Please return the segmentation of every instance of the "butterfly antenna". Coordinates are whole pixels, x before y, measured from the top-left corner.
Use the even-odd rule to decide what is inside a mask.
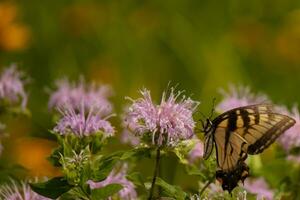
[[[213,98],[212,107],[212,109],[210,115],[208,119],[211,120],[212,117],[215,111],[215,108],[216,98]]]
[[[205,124],[203,119],[199,118],[198,122],[199,121],[200,121],[203,129],[199,131],[203,132],[204,130],[204,128]],[[199,110],[198,109],[197,113],[200,113],[202,117],[202,118],[206,119],[207,117]]]
[[[202,129],[199,130],[202,132],[204,132],[204,128],[205,124],[203,120],[202,119],[198,120],[201,122]]]

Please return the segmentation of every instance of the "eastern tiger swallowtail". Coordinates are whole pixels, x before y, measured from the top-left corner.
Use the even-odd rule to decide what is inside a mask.
[[[227,190],[230,192],[235,188],[240,180],[243,182],[249,173],[249,168],[245,163],[248,154],[252,155],[260,153],[270,145],[285,131],[295,124],[295,120],[288,116],[274,112],[271,104],[259,104],[242,107],[239,107],[228,111],[220,115],[213,120],[207,119],[205,124],[203,122],[203,129],[205,136],[204,151],[204,159],[207,159],[211,153],[215,144],[218,169],[216,173],[216,178],[221,182],[223,190]]]

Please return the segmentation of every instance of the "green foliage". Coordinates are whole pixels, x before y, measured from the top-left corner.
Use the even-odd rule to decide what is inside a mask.
[[[216,165],[216,159],[214,156],[210,156],[207,160],[200,159],[198,162],[191,164],[185,166],[186,171],[189,175],[196,176],[198,177],[200,181],[204,182],[207,181],[211,181],[215,179],[215,174],[217,166]]]
[[[138,172],[134,172],[132,173],[128,175],[127,174],[127,179],[128,179],[134,183],[136,185],[134,186],[139,186],[143,188],[144,189],[146,189],[145,183],[145,179],[144,181],[142,174]]]
[[[63,194],[63,199],[70,199],[79,197],[83,199],[104,199],[118,191],[123,187],[117,184],[109,185],[103,188],[97,189],[91,191],[86,183],[88,180],[101,181],[105,179],[112,170],[115,165],[121,158],[124,154],[124,152],[116,152],[109,155],[104,155],[100,154],[100,150],[105,142],[102,137],[103,133],[98,133],[94,135],[85,137],[78,137],[72,134],[65,135],[63,136],[56,134],[58,142],[60,146],[54,150],[49,158],[48,158],[53,165],[61,167],[64,177],[59,177],[44,183],[32,184],[33,190],[42,195],[47,197],[56,198]],[[51,190],[57,190],[57,193],[52,193]],[[55,187],[55,183],[57,183],[57,188]],[[64,183],[66,187],[63,187]]]
[[[0,168],[0,184],[2,183],[9,182],[13,177],[13,179],[17,179],[19,177],[25,176],[26,173],[28,173],[28,170],[22,166],[17,164],[13,165],[12,165],[5,163],[1,163]]]
[[[140,159],[143,158],[149,158],[151,157],[151,153],[152,153],[154,149],[153,148],[145,147],[141,147],[139,148],[135,148],[131,150],[127,151],[124,152],[120,159],[122,160],[126,160],[134,158]]]
[[[85,149],[88,145],[88,147],[92,154],[96,154],[101,151],[101,149],[106,143],[106,138],[103,137],[103,132],[99,132],[85,137],[80,137],[72,133],[64,135],[60,135],[56,133],[53,133],[56,135],[58,143],[60,144],[60,146],[57,151],[63,155],[68,156],[72,155],[73,150],[74,151],[78,153],[79,152],[83,149]],[[54,157],[58,157],[56,156],[54,155]]]
[[[91,179],[94,181],[101,181],[105,179],[112,170],[115,165],[120,159],[123,154],[123,152],[116,152],[106,156],[95,156],[91,165]]]
[[[1,99],[0,106],[0,115],[8,115],[14,117],[21,116],[30,117],[31,115],[31,113],[29,109],[27,108],[23,108],[19,105],[13,105],[9,102],[5,101],[6,100]]]
[[[184,164],[188,164],[187,156],[192,149],[195,145],[197,141],[196,139],[192,139],[188,140],[181,141],[174,147],[176,148],[168,148],[167,150],[174,153],[178,158],[180,163]]]
[[[106,199],[116,193],[123,188],[123,186],[119,184],[110,184],[106,186],[101,188],[92,190],[91,193],[92,200],[99,200],[104,199],[102,200]]]
[[[90,166],[92,161],[90,157],[92,156],[88,147],[87,147],[79,153],[77,154],[74,150],[72,156],[61,156],[61,160],[60,160],[62,167],[62,171],[67,178],[69,182],[73,185],[76,185],[85,183],[90,177],[89,173],[91,168]]]
[[[162,188],[164,196],[165,194],[167,198],[168,197],[171,197],[179,200],[183,200],[188,198],[188,195],[178,186],[171,185],[166,182],[162,179],[158,177],[156,181],[156,185],[160,186]]]
[[[68,181],[63,177],[55,177],[45,182],[39,183],[34,183],[30,184],[32,190],[39,194],[49,198],[53,198],[53,199],[57,198],[63,194],[69,191],[69,190],[74,187],[71,185],[69,185]]]

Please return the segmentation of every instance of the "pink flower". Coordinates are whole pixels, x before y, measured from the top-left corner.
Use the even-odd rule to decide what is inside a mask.
[[[199,140],[197,142],[191,151],[189,152],[188,157],[189,162],[192,163],[196,161],[198,159],[203,157],[204,149],[203,143]]]
[[[114,132],[114,128],[112,126],[108,120],[107,122],[107,118],[102,118],[96,113],[98,113],[97,108],[93,109],[94,108],[90,108],[90,109],[86,115],[84,104],[82,102],[82,105],[78,113],[70,106],[66,106],[60,109],[61,115],[62,113],[62,117],[57,123],[57,124],[53,130],[53,131],[62,135],[70,134],[74,134],[80,137],[87,136],[94,134],[101,131],[104,132],[104,133],[106,137],[113,136]]]
[[[290,112],[284,107],[277,107],[277,109],[280,113],[285,114],[292,117],[292,118],[296,120],[296,124],[292,127],[287,130],[279,139],[279,142],[284,149],[288,152],[290,150],[295,147],[299,147],[300,145],[300,118],[299,111],[297,107],[298,106],[294,106],[292,110],[292,112]]]
[[[18,71],[16,65],[11,65],[10,67],[4,70],[0,77],[0,99],[2,100],[6,100],[11,103],[17,103],[21,102],[22,109],[23,108],[25,108],[27,103],[27,95],[24,89],[24,86],[23,73]]]
[[[0,195],[1,199],[8,200],[49,200],[51,199],[42,196],[32,191],[28,183],[24,182],[22,182],[19,186],[16,182],[12,181],[11,180],[11,184],[7,185],[9,184],[2,185],[0,188]]]
[[[52,109],[57,107],[61,107],[67,104],[75,109],[75,110],[80,109],[82,101],[84,102],[84,106],[87,111],[91,108],[96,108],[99,113],[97,115],[106,116],[112,113],[112,105],[108,99],[112,95],[112,91],[110,87],[106,85],[101,86],[94,84],[87,84],[82,80],[77,84],[69,82],[67,79],[64,79],[56,81],[57,90],[52,93],[50,97],[48,108]]]
[[[126,179],[127,168],[128,168],[126,164],[124,164],[119,171],[117,171],[114,169],[104,181],[99,182],[95,182],[91,180],[90,180],[86,183],[89,184],[90,188],[93,189],[104,187],[110,184],[119,184],[123,186],[123,190],[122,188],[118,193],[119,198],[125,200],[132,200],[137,199],[137,193],[136,193],[134,184],[130,181]]]
[[[221,88],[220,92],[222,96],[223,94],[223,100],[216,106],[216,110],[220,112],[224,112],[237,107],[245,106],[253,104],[264,103],[269,102],[269,101],[266,95],[262,94],[256,94],[252,93],[249,87],[242,87],[244,86],[237,87],[230,85],[229,87],[229,91],[227,92]]]
[[[292,161],[295,163],[300,164],[300,156],[298,155],[288,155],[287,158],[287,160]]]
[[[247,179],[246,179],[244,183],[244,188],[249,192],[257,195],[257,199],[260,200],[266,199],[267,200],[272,200],[274,195],[274,191],[270,190],[267,183],[266,182],[263,178],[259,178],[251,180]]]
[[[121,133],[121,137],[120,139],[122,143],[126,144],[130,144],[132,146],[138,146],[136,145],[140,144],[140,138],[136,136],[129,131],[127,127],[126,120],[126,116],[123,114],[126,113],[129,111],[129,107],[127,105],[125,108],[124,106],[124,111],[122,115],[121,116],[122,120],[122,124],[123,132]]]
[[[174,94],[174,90],[173,89],[167,98],[167,93],[163,93],[162,99],[159,105],[154,104],[151,98],[150,91],[145,89],[141,91],[143,97],[135,100],[130,99],[133,102],[125,116],[125,123],[129,130],[133,132],[137,136],[147,140],[151,140],[153,145],[157,145],[159,146],[166,145],[171,146],[182,140],[191,138],[194,134],[193,130],[195,126],[195,123],[192,116],[196,109],[199,103],[183,96],[179,101],[178,99],[181,93]]]
[[[135,146],[139,144],[140,144],[140,139],[131,133],[129,130],[125,129],[122,133],[121,138],[121,142],[125,144],[129,144],[133,146]]]

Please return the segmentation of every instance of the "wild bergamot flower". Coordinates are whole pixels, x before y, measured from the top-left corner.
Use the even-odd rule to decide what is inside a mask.
[[[287,152],[295,147],[299,147],[300,145],[300,137],[299,133],[300,129],[300,118],[299,111],[297,107],[298,106],[294,106],[291,113],[289,110],[284,107],[278,107],[277,109],[282,113],[292,117],[292,118],[296,120],[296,124],[294,126],[287,130],[285,132],[279,139],[279,142],[281,145]]]
[[[270,189],[266,181],[262,178],[257,178],[255,179],[246,179],[244,184],[244,188],[250,193],[255,194],[257,195],[257,199],[261,199],[272,200],[274,195],[274,191]]]
[[[16,65],[11,65],[10,67],[5,69],[1,75],[0,78],[0,100],[4,100],[12,104],[20,103],[23,110],[26,106],[27,102],[27,95],[24,88],[24,76],[22,72],[18,71]]]
[[[222,89],[221,88],[220,92],[223,97],[222,101],[216,106],[216,110],[220,112],[224,112],[231,109],[239,107],[244,106],[261,103],[265,103],[269,102],[269,101],[266,95],[260,93],[256,94],[252,93],[249,87],[242,87],[244,86],[237,87],[233,85],[229,85],[229,90],[228,92]]]
[[[131,99],[132,104],[125,116],[125,123],[130,131],[131,131],[137,136],[146,140],[154,145],[161,146],[165,145],[172,146],[181,140],[189,139],[193,137],[194,133],[193,130],[195,126],[195,123],[192,116],[196,109],[199,103],[191,99],[181,95],[181,92],[175,93],[173,88],[168,96],[166,92],[163,93],[160,104],[153,103],[149,90],[145,89],[141,91],[142,96],[143,97],[135,100]]]
[[[57,122],[57,124],[53,130],[56,133],[63,135],[69,134],[73,134],[79,137],[88,136],[96,133],[101,131],[105,134],[103,135],[108,137],[114,135],[114,129],[108,120],[107,122],[108,117],[102,118],[98,113],[100,112],[97,107],[93,108],[91,107],[86,113],[84,103],[81,103],[81,106],[78,112],[72,106],[66,106],[59,108],[60,113],[62,114],[62,118]]]
[[[113,169],[113,170],[108,176],[106,179],[100,182],[95,182],[91,180],[90,180],[87,182],[92,190],[93,189],[104,187],[110,184],[119,184],[123,186],[123,188],[119,191],[117,195],[120,199],[127,200],[132,200],[137,199],[137,193],[136,193],[134,184],[126,178],[127,168],[128,168],[127,164],[123,164],[120,170]]]
[[[70,82],[66,79],[56,81],[57,91],[52,92],[48,105],[50,109],[56,108],[57,107],[61,107],[67,104],[71,106],[75,110],[80,110],[82,105],[82,101],[86,110],[90,110],[90,108],[96,109],[99,115],[103,117],[111,114],[112,110],[112,105],[108,98],[112,96],[112,90],[110,86],[106,85],[98,85],[94,83],[90,84],[85,83],[82,79],[79,83],[74,83]]]
[[[204,147],[202,141],[198,140],[197,140],[195,145],[189,153],[188,155],[188,159],[190,163],[192,163],[196,161],[198,159],[203,157],[204,151]]]
[[[5,184],[0,187],[0,195],[1,199],[8,200],[49,200],[51,199],[42,196],[32,191],[28,183],[26,182],[21,182],[21,184],[17,184],[15,181],[11,181],[11,183],[9,184]]]

